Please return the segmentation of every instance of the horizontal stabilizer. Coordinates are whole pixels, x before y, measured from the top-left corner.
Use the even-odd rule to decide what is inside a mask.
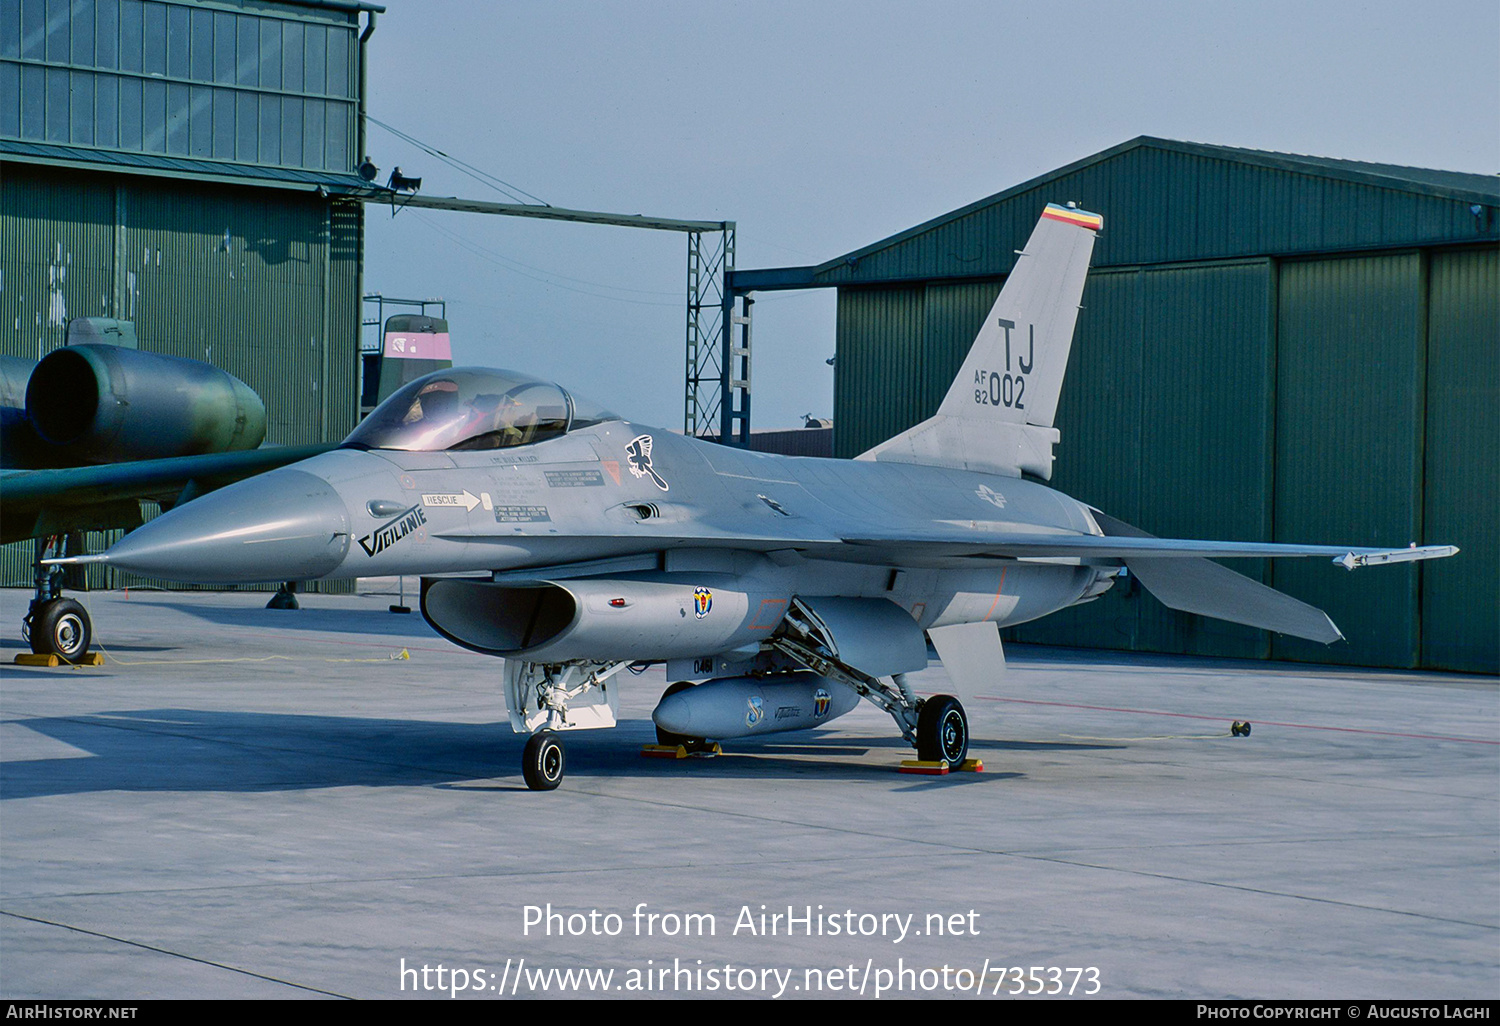
[[[1144,559],[1127,559],[1127,567],[1153,596],[1171,609],[1247,625],[1326,644],[1344,639],[1342,633],[1323,611],[1206,559]]]
[[[1157,600],[1172,609],[1264,629],[1325,644],[1343,640],[1343,635],[1329,617],[1321,610],[1204,558],[1172,559],[1126,557],[1126,567]],[[1101,529],[1113,536],[1152,538],[1148,533],[1094,510],[1093,514]]]

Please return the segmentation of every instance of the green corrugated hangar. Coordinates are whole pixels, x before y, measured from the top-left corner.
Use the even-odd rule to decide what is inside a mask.
[[[1327,610],[1349,640],[1329,647],[1169,610],[1126,582],[1096,601],[1008,632],[1012,640],[1063,645],[1493,673],[1500,669],[1500,201],[1500,182],[1492,176],[1379,165],[1140,137],[815,267],[735,271],[733,292],[828,286],[838,288],[834,416],[836,454],[850,458],[933,414],[1046,202],[1073,201],[1103,217],[1060,405],[1054,486],[1159,536],[1391,546],[1453,543],[1463,550],[1454,559],[1346,573],[1319,560],[1231,561],[1233,568]]]
[[[266,401],[268,444],[298,444],[340,439],[358,417],[363,204],[352,196],[369,188],[356,173],[365,41],[381,6],[348,0],[241,0],[232,4],[170,0],[0,0],[0,354],[35,360],[63,344],[66,322],[82,316],[132,320],[141,349],[209,361],[245,381]],[[32,544],[8,545],[0,556],[0,578],[7,586],[31,584]],[[93,569],[90,584],[117,583],[114,575]]]

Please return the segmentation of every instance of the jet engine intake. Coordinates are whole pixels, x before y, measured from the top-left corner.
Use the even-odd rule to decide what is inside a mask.
[[[754,644],[770,635],[791,596],[744,591],[742,582],[719,575],[661,575],[651,579],[572,579],[559,581],[505,582],[454,578],[422,579],[421,609],[436,631],[464,647],[494,655],[537,662],[602,661],[656,661],[707,656]]]

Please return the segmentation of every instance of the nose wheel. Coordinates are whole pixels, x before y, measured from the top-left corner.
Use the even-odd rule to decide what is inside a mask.
[[[565,750],[561,741],[553,731],[543,730],[532,735],[528,740],[523,753],[522,770],[527,787],[533,790],[551,790],[557,788],[565,773]]]
[[[957,698],[947,695],[936,695],[923,702],[919,712],[917,730],[917,750],[919,760],[946,762],[951,771],[961,767],[966,757],[969,740],[969,731],[966,713]]]

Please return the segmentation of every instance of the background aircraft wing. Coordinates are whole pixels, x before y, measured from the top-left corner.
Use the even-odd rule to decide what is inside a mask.
[[[141,523],[140,500],[158,501],[166,509],[232,482],[311,457],[334,447],[330,444],[278,447],[70,468],[0,471],[0,544],[69,531],[136,527]]]

